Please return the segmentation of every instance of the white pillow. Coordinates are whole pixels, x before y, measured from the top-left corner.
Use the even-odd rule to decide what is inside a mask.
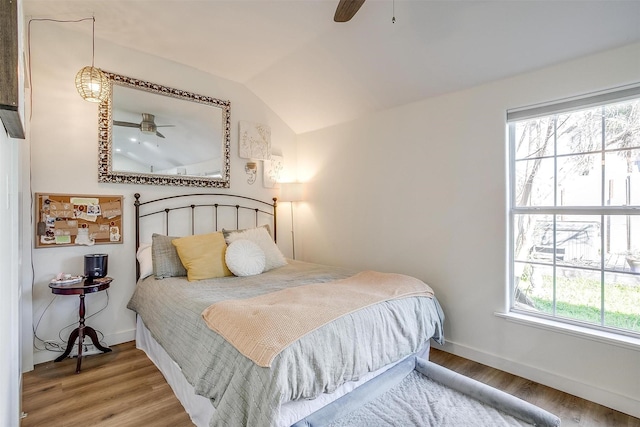
[[[229,245],[235,241],[242,239],[249,240],[256,244],[261,248],[265,255],[265,266],[263,271],[265,272],[275,268],[284,266],[288,263],[285,258],[278,248],[266,229],[263,227],[258,227],[249,229],[230,232],[228,234],[225,238]]]
[[[266,260],[264,251],[255,243],[249,240],[244,239],[240,239],[231,243],[227,248],[225,255],[225,260],[228,268],[235,276],[250,276],[262,273],[265,267]]]
[[[140,269],[140,279],[143,279],[153,274],[152,249],[152,243],[141,243],[137,251],[136,257],[139,263]]]

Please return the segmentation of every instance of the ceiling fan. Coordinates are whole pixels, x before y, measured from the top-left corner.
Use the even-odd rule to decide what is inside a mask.
[[[334,22],[346,22],[353,18],[353,17],[357,12],[366,0],[340,0],[335,13],[334,18]]]
[[[117,126],[138,128],[142,133],[148,134],[155,135],[161,138],[166,138],[156,129],[159,127],[174,127],[174,125],[155,125],[155,115],[147,113],[142,113],[142,120],[140,123],[136,123],[120,121],[113,121],[113,125]]]

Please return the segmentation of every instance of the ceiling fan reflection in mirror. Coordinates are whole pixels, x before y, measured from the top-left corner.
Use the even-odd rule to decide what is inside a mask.
[[[142,113],[142,121],[138,123],[119,121],[114,120],[113,123],[114,126],[130,127],[137,128],[143,133],[146,134],[155,135],[161,138],[165,138],[165,136],[158,131],[157,128],[162,127],[173,127],[176,125],[156,125],[155,120],[155,115],[148,113]]]
[[[335,13],[334,18],[334,22],[347,22],[353,18],[365,1],[366,0],[340,0]]]

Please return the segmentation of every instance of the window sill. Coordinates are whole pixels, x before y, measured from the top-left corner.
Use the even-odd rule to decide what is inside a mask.
[[[519,313],[509,312],[510,313],[494,312],[496,316],[509,321],[529,326],[586,339],[617,346],[637,351],[640,351],[640,339],[628,336],[613,333],[560,322]]]

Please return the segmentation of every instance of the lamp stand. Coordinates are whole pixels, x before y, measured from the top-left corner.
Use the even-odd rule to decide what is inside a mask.
[[[294,218],[293,211],[294,213],[293,207],[294,201],[290,202],[291,216],[291,224],[292,244],[292,255],[294,260],[296,259],[295,254],[295,243],[294,224]]]

